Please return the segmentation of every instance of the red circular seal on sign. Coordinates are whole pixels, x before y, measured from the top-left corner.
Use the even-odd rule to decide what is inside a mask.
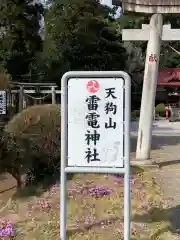
[[[98,81],[94,80],[90,80],[87,85],[87,88],[90,93],[94,93],[97,92],[100,88],[100,83],[99,85]]]

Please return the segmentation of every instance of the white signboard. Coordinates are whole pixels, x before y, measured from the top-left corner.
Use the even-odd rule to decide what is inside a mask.
[[[67,227],[67,173],[97,173],[119,174],[124,175],[124,240],[129,240],[131,233],[130,229],[131,225],[130,182],[130,132],[131,88],[131,80],[128,74],[122,71],[72,71],[64,74],[61,81],[61,174],[60,203],[60,240],[67,240],[67,235],[66,231]]]
[[[6,115],[7,111],[7,102],[6,95],[6,91],[0,91],[0,115]]]
[[[68,164],[69,168],[75,166],[80,167],[124,167],[124,123],[123,125],[124,117],[124,78],[70,78],[68,81]]]

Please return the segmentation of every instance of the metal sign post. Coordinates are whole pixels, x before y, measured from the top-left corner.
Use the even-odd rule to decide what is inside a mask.
[[[99,173],[120,174],[124,174],[124,240],[130,240],[130,211],[131,207],[130,198],[130,124],[131,84],[129,74],[119,71],[96,71],[92,72],[68,72],[63,75],[61,85],[62,89],[61,98],[61,175],[60,212],[60,240],[66,240],[67,207],[66,204],[67,178],[67,173]]]

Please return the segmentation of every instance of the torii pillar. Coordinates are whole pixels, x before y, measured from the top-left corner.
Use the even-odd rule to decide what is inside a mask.
[[[134,161],[135,164],[144,165],[151,165],[150,155],[152,136],[152,130],[153,116],[155,101],[157,82],[158,75],[159,61],[161,41],[178,41],[180,38],[180,29],[171,29],[171,25],[163,25],[163,18],[161,14],[155,14],[151,16],[150,25],[142,24],[142,29],[124,29],[122,33],[122,41],[148,41],[146,56],[144,76],[143,89],[141,102],[141,106],[139,124],[138,136],[136,154],[136,161]]]

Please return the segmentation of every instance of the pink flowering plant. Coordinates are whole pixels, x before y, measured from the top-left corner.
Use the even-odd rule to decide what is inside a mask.
[[[67,233],[67,238],[73,240],[81,240],[89,238],[93,240],[108,239],[106,240],[116,239],[123,240],[123,230],[124,226],[123,222],[123,218],[124,200],[123,202],[124,178],[120,175],[114,175],[92,174],[80,175],[76,174],[73,179],[68,181],[67,196],[67,208],[68,212]],[[59,239],[60,215],[60,184],[54,185],[46,192],[39,197],[36,197],[20,202],[19,207],[16,213],[18,215],[17,222],[13,218],[13,223],[10,221],[5,219],[1,219],[0,224],[0,239],[4,238],[8,240],[13,238],[19,240],[20,238],[28,240],[35,239]],[[146,214],[153,207],[154,201],[158,202],[157,190],[154,195],[155,188],[150,180],[140,175],[131,175],[131,196],[132,212],[133,216],[137,215]],[[151,221],[147,223],[137,222],[132,217],[132,239],[137,240],[149,239],[149,234],[153,232],[154,222],[151,227]],[[24,218],[20,218],[23,214]]]
[[[0,221],[0,237],[4,238],[7,237],[14,237],[15,235],[15,228],[13,223],[12,222],[12,221],[5,219],[1,218]]]

